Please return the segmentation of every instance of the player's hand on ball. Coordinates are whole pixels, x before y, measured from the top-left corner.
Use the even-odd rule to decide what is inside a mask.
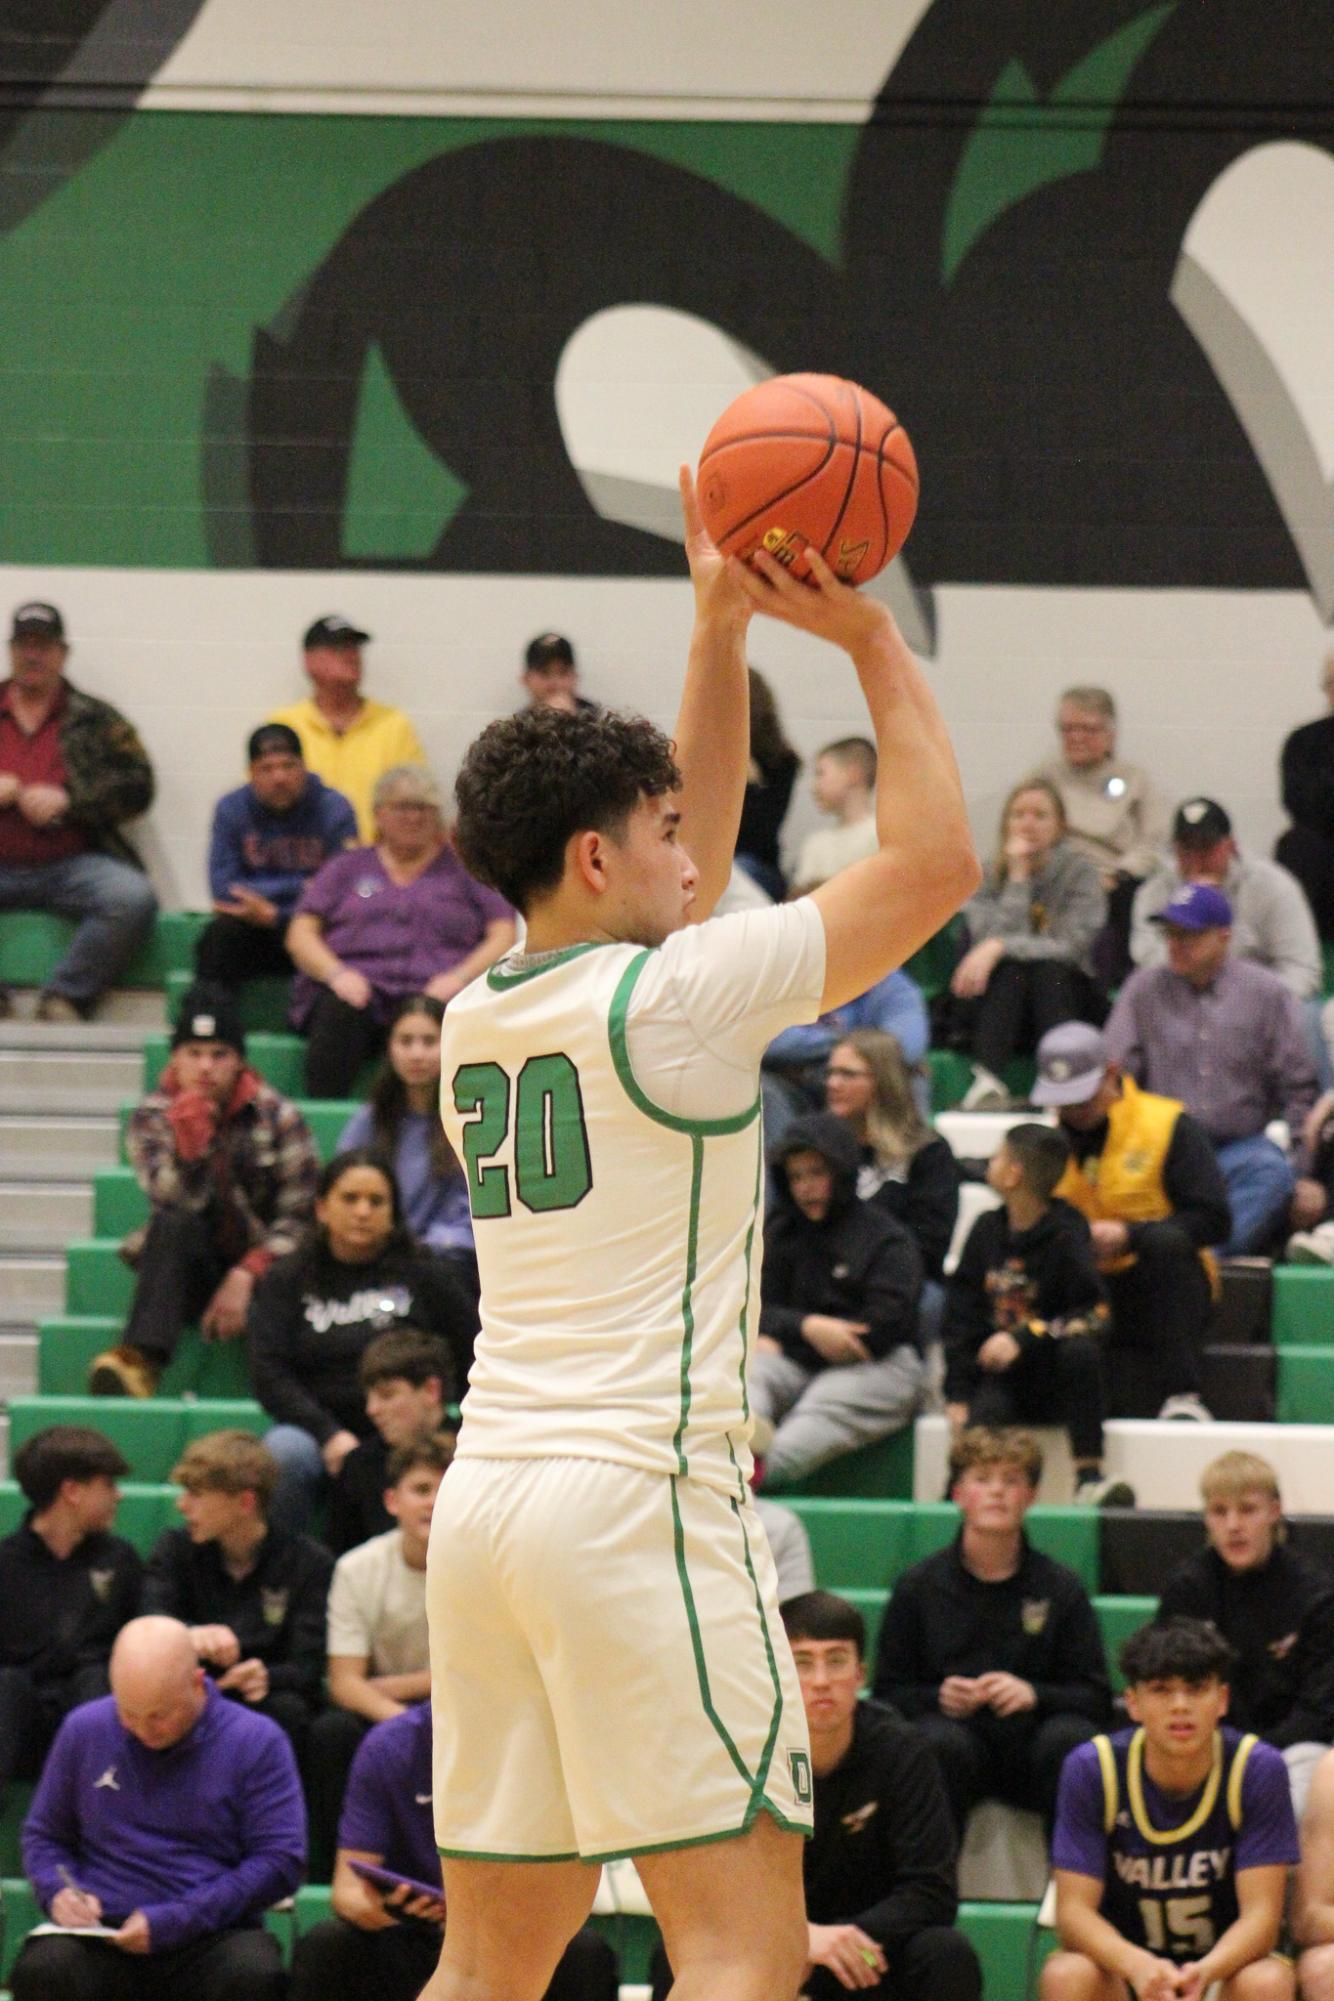
[[[728,558],[722,554],[705,528],[699,507],[692,470],[683,463],[678,471],[684,526],[684,546],[695,594],[698,617],[734,621],[744,627],[752,615],[753,607],[741,585],[743,567],[736,558]]]
[[[739,571],[739,581],[755,609],[835,644],[855,658],[883,632],[892,628],[892,619],[887,607],[839,580],[815,547],[808,545],[805,553],[810,573],[809,580],[799,580],[764,550],[759,548]]]

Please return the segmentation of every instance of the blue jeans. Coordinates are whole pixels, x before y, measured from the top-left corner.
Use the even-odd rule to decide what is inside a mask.
[[[150,931],[158,906],[151,884],[141,870],[112,856],[90,853],[44,864],[0,865],[0,909],[40,910],[76,920],[77,928],[65,954],[47,982],[47,991],[62,996],[81,1009],[89,1009],[125,968]]]
[[[326,1477],[320,1448],[313,1435],[296,1425],[280,1423],[265,1434],[263,1441],[278,1462],[279,1476],[268,1514],[270,1523],[293,1533],[307,1533]]]
[[[1215,1154],[1225,1182],[1232,1216],[1232,1233],[1221,1249],[1223,1255],[1247,1255],[1262,1249],[1285,1211],[1294,1190],[1294,1173],[1284,1153],[1262,1133],[1248,1138],[1214,1144]]]

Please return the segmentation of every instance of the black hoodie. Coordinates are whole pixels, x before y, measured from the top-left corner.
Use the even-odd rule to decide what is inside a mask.
[[[802,1319],[813,1313],[867,1323],[864,1345],[878,1359],[903,1344],[919,1345],[917,1311],[924,1275],[921,1255],[910,1233],[886,1214],[858,1200],[855,1189],[861,1153],[855,1136],[842,1120],[827,1112],[795,1120],[772,1153],[778,1189],[776,1204],[766,1225],[760,1322],[760,1332],[778,1341],[791,1358],[813,1372],[828,1365],[801,1334]],[[810,1150],[822,1155],[832,1169],[834,1184],[828,1215],[818,1223],[806,1219],[789,1194],[784,1162],[795,1152]]]

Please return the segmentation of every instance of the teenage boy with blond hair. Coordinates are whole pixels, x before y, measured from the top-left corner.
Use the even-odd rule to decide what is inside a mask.
[[[1295,1811],[1300,1818],[1314,1768],[1334,1737],[1334,1579],[1288,1548],[1277,1474],[1268,1460],[1248,1452],[1228,1451],[1205,1467],[1200,1482],[1207,1546],[1168,1577],[1159,1608],[1158,1619],[1184,1616],[1211,1621],[1238,1655],[1231,1679],[1231,1716],[1238,1727],[1255,1731],[1282,1752],[1289,1769]]]

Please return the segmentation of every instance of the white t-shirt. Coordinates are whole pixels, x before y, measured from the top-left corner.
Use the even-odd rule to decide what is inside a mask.
[[[852,864],[875,854],[879,846],[874,814],[852,823],[817,829],[806,837],[801,844],[793,881],[802,890],[812,890]]]
[[[782,1027],[816,1019],[825,976],[824,928],[815,905],[806,901],[733,915],[675,933],[657,950],[624,944],[588,945],[529,961],[509,957],[450,1002],[442,1039],[443,1123],[467,1171],[482,1289],[481,1323],[457,1453],[461,1457],[594,1456],[648,1471],[694,1477],[740,1497],[749,1467],[745,1366],[758,1315],[763,1172],[757,1069],[763,1050]]]
[[[401,1531],[396,1527],[349,1550],[334,1564],[327,1609],[327,1640],[329,1656],[366,1657],[371,1676],[425,1671],[429,1664],[425,1594],[426,1571],[411,1568],[403,1558]]]

